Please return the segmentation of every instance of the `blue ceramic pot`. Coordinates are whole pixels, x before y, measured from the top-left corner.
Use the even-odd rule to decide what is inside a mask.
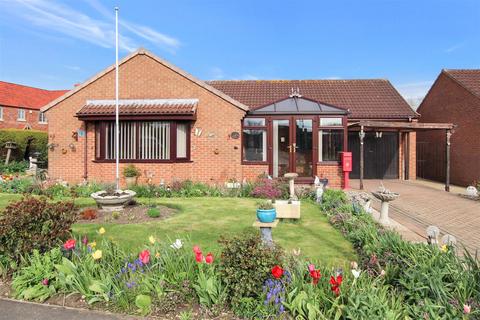
[[[276,209],[274,208],[272,209],[266,209],[268,210],[261,209],[257,209],[257,217],[260,222],[265,223],[271,223],[275,221],[276,217]]]

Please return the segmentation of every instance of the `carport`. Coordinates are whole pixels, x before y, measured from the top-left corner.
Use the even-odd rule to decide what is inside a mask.
[[[455,125],[450,123],[419,123],[415,121],[409,122],[394,122],[366,120],[361,120],[357,122],[349,124],[349,128],[359,128],[358,134],[359,138],[359,169],[360,189],[364,190],[364,183],[366,163],[365,150],[365,142],[366,132],[375,132],[377,136],[383,136],[383,131],[390,132],[395,132],[400,133],[405,132],[431,130],[444,130],[445,132],[446,154],[445,161],[446,172],[445,191],[450,191],[450,138],[454,131]],[[382,144],[382,149],[376,152],[385,152],[385,157],[390,150],[394,150],[396,148],[389,148],[389,143],[387,141]],[[369,166],[375,167],[378,163],[368,163]]]

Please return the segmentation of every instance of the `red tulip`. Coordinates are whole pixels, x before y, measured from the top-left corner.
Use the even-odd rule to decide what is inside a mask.
[[[202,254],[201,249],[199,248],[200,247],[195,245],[193,248],[194,253],[197,254]]]
[[[204,257],[203,256],[201,252],[200,252],[196,254],[195,253],[195,258],[198,263],[204,262],[203,261]]]
[[[144,264],[148,264],[150,259],[150,254],[149,250],[143,250],[143,251],[139,253],[139,257],[140,261]]]
[[[277,279],[281,278],[283,274],[284,270],[279,266],[277,265],[273,267],[271,271],[272,275]]]
[[[74,239],[70,239],[66,241],[63,246],[65,250],[70,250],[74,249],[76,244],[76,240]]]
[[[330,279],[331,289],[337,297],[340,293],[340,291],[339,287],[341,284],[343,280],[342,275],[338,275],[336,278],[336,280],[332,275]]]
[[[311,272],[310,270],[310,275],[312,279],[312,283],[315,285],[317,285],[321,276],[320,270],[312,270]]]
[[[212,254],[213,253],[208,253],[206,257],[205,256],[205,261],[208,265],[209,264],[213,263],[214,258]]]

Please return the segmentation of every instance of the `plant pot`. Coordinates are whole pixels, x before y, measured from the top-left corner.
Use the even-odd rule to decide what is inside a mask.
[[[134,177],[125,177],[126,185],[129,186],[136,185],[137,183],[137,178],[136,176]]]
[[[275,221],[276,217],[276,209],[274,208],[272,209],[266,209],[268,210],[261,209],[257,209],[257,218],[260,222],[265,223],[271,223]]]

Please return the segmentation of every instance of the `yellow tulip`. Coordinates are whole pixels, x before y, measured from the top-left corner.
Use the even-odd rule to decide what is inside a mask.
[[[95,248],[96,246],[96,242],[94,241],[88,244],[91,248]]]
[[[443,245],[441,248],[441,251],[445,253],[448,251],[448,246],[447,245]]]
[[[159,258],[160,257],[160,253],[158,251],[155,255],[156,258]]]
[[[152,236],[149,237],[149,241],[152,245],[153,244],[156,242],[156,239]]]
[[[104,227],[101,227],[98,232],[99,232],[99,234],[103,235],[106,231]]]
[[[98,260],[98,259],[102,258],[102,251],[100,250],[96,250],[96,251],[92,253],[92,256],[94,260]]]

